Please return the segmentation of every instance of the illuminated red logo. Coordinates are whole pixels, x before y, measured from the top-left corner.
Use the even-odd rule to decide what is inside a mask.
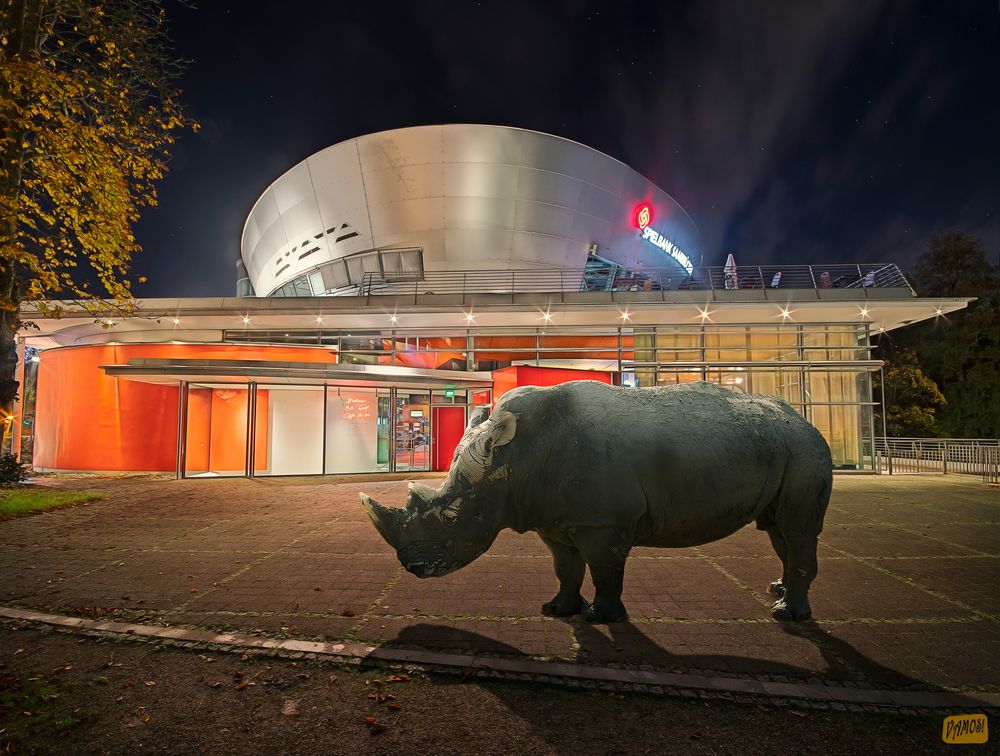
[[[639,230],[643,230],[652,222],[652,206],[646,203],[643,203],[636,208],[635,219],[636,224]]]

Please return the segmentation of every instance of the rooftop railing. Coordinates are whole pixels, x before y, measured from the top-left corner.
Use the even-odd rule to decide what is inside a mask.
[[[806,265],[775,265],[695,268],[689,276],[675,268],[648,268],[631,270],[616,266],[589,266],[584,269],[562,269],[368,272],[364,274],[357,293],[362,296],[395,295],[399,296],[589,292],[788,290],[859,289],[902,289],[915,293],[896,264],[874,264]]]

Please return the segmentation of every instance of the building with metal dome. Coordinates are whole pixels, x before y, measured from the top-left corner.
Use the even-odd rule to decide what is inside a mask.
[[[491,271],[543,269],[583,269],[590,259],[634,269],[676,267],[679,278],[691,271],[699,255],[699,233],[693,221],[670,196],[625,164],[584,145],[551,135],[509,127],[461,124],[398,129],[355,138],[324,149],[291,168],[266,189],[251,210],[242,235],[241,251],[253,292],[260,296],[313,296],[356,293],[366,274],[405,278],[428,272],[454,270]],[[637,231],[641,212],[643,228],[653,228],[657,244]]]
[[[671,197],[626,165],[583,145],[546,134],[498,126],[448,125],[401,129],[364,136],[329,147],[293,167],[266,188],[245,221],[236,297],[146,299],[129,318],[110,309],[99,317],[69,302],[58,320],[28,308],[21,316],[39,327],[18,335],[25,402],[10,419],[14,449],[39,470],[172,472],[180,477],[292,475],[446,470],[473,407],[490,404],[513,387],[586,379],[644,388],[706,379],[735,391],[781,396],[827,437],[838,470],[876,472],[873,375],[881,369],[872,336],[965,307],[968,299],[918,298],[895,264],[703,265],[697,227]]]

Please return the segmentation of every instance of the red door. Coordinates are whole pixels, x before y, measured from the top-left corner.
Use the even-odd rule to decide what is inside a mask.
[[[432,470],[437,471],[445,471],[449,469],[454,451],[462,437],[465,425],[465,406],[441,406],[433,408],[433,417],[432,428],[434,452]]]

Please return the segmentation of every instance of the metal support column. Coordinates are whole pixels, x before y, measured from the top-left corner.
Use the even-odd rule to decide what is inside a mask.
[[[396,472],[396,450],[397,414],[398,410],[397,405],[397,389],[394,387],[389,387],[389,472]]]
[[[176,476],[178,480],[186,477],[186,450],[189,385],[188,381],[180,381],[178,388],[178,428],[177,435]]]
[[[327,444],[328,416],[328,386],[324,383],[323,390],[323,419],[322,442],[322,451],[321,474],[325,476],[326,472]],[[377,396],[376,394],[376,423],[377,421]]]
[[[254,477],[254,473],[256,413],[256,383],[251,381],[248,385],[247,410],[246,456],[245,477],[251,478]]]

